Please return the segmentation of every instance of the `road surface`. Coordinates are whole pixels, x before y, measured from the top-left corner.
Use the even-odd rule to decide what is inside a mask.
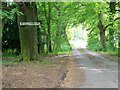
[[[81,68],[84,72],[84,76],[85,74],[84,79],[85,79],[81,86],[78,88],[118,88],[118,63],[110,60],[109,59],[102,56],[98,54],[85,49],[84,49],[85,51],[82,50],[82,52],[79,51],[79,49],[74,49],[73,51],[73,55],[77,63],[77,69],[78,67],[81,71]]]

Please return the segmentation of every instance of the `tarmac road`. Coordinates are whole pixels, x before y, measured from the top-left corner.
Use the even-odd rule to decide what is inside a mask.
[[[73,51],[73,55],[77,63],[77,68],[79,68],[79,69],[84,71],[84,76],[85,74],[84,79],[85,79],[81,86],[77,88],[118,88],[118,63],[110,60],[109,59],[102,56],[94,52],[88,51],[90,50],[82,49],[80,53],[79,49],[74,49]]]

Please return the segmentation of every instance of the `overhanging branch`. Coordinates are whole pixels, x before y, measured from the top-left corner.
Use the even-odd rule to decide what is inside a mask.
[[[114,24],[107,24],[109,25],[105,26],[104,31],[110,26]]]
[[[106,27],[105,25],[104,31],[110,26],[111,26],[115,23],[112,23],[108,24]],[[120,17],[118,17],[113,20],[116,21],[120,19]]]
[[[118,17],[113,20],[115,21],[120,19],[120,17]]]

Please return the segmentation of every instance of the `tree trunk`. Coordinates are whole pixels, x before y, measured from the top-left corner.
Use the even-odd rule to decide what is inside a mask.
[[[114,42],[115,44],[114,39],[114,31],[113,26],[114,18],[116,11],[115,12],[116,8],[116,2],[113,2],[113,0],[111,0],[109,5],[110,13],[109,11],[110,15],[109,13],[109,18],[111,25],[109,28],[109,48],[113,50],[114,50],[115,46],[114,48]],[[114,0],[114,1],[115,1],[116,0]]]
[[[46,41],[47,40],[46,37],[47,37],[45,26],[43,23],[41,24],[41,29],[42,29],[40,32],[41,34],[40,35],[41,44],[42,46],[40,46],[40,49],[41,49],[41,53],[45,53],[45,46],[47,43],[46,43],[47,41]],[[43,32],[42,31],[43,30]],[[42,21],[41,21],[42,22]]]
[[[56,25],[57,27],[56,36],[55,45],[55,49],[56,51],[60,51],[61,49],[61,40],[60,42],[61,34],[61,15],[60,6],[58,4],[57,13],[58,11],[57,18],[58,18],[57,21]]]
[[[45,2],[43,3],[44,7],[44,12],[46,20],[47,26],[47,39],[46,37],[47,41],[46,39],[47,43],[47,50],[48,52],[52,52],[51,38],[51,5],[49,1],[48,4],[48,17],[47,14],[46,6]]]
[[[3,28],[2,23],[2,17],[1,19],[2,15],[0,13],[0,60],[1,58],[0,63],[2,64],[2,33]],[[3,81],[2,80],[2,66],[1,64],[0,69],[1,74],[0,77],[0,81]],[[2,8],[2,2],[0,2],[0,8]],[[1,83],[0,88],[2,88],[2,82],[0,83],[0,85]],[[1,12],[3,10],[1,9],[0,9]]]
[[[120,19],[118,22],[118,29],[119,27],[118,32],[118,54],[120,60],[120,57]],[[120,3],[119,1],[118,6],[120,9]],[[120,12],[119,10],[118,16],[120,16]],[[119,63],[120,61],[119,59]]]
[[[48,11],[49,9],[48,13],[49,11],[48,16],[48,51],[51,52],[52,52],[51,37],[51,5],[49,1],[48,6]]]
[[[24,14],[25,15],[22,15],[18,17],[19,31],[20,40],[21,48],[21,57],[23,61],[30,61],[38,59],[38,52],[37,41],[38,43],[37,38],[37,26],[35,25],[28,25],[22,26],[21,27],[20,22],[36,22],[37,20],[37,12],[36,3],[34,2],[31,3],[27,2],[19,2],[17,4],[18,6],[18,10]]]
[[[7,7],[7,2],[1,2],[0,4],[2,5],[0,7],[3,8]],[[3,17],[2,22],[2,29],[1,30],[5,29],[4,28],[5,17],[4,19]],[[2,15],[1,16],[2,18]]]
[[[102,50],[105,51],[106,50],[105,39],[105,33],[104,29],[101,29],[100,32],[100,39]]]
[[[43,34],[45,33],[39,30],[38,31],[38,50],[39,54],[46,52],[45,51],[45,39],[46,41],[45,36],[47,35]],[[45,30],[44,29],[44,31],[45,31]]]
[[[37,32],[38,36],[37,34],[38,38],[38,52],[39,54],[42,53],[41,48],[41,40],[42,42],[41,38],[41,34],[40,29],[41,28],[37,27]]]
[[[98,15],[99,22],[98,23],[98,28],[100,31],[100,36],[101,48],[104,52],[106,48],[105,40],[106,42],[105,37],[105,32],[104,27],[102,23],[102,15],[101,11]]]

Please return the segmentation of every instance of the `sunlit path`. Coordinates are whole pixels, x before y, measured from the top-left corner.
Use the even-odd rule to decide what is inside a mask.
[[[86,50],[84,51],[86,52],[80,53],[80,51],[76,49],[73,52],[73,53],[75,56],[76,62],[77,60],[78,67],[79,69],[84,71],[85,75],[85,82],[83,82],[83,84],[78,88],[118,88],[118,64],[115,62],[111,61],[106,58],[105,58],[102,56],[93,52]]]

